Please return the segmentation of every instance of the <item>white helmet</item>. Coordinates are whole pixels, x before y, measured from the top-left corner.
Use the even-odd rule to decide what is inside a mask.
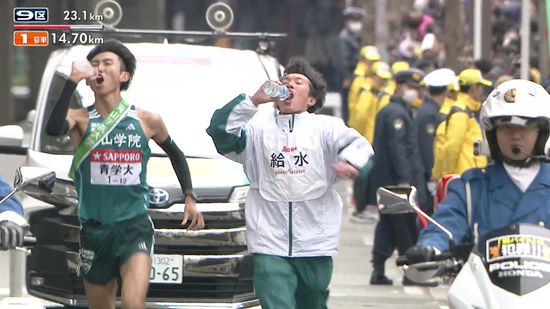
[[[539,136],[535,145],[534,155],[541,155],[546,154],[550,145],[549,137],[550,117],[550,94],[540,85],[529,80],[517,79],[513,79],[502,83],[495,88],[489,95],[482,105],[480,112],[480,119],[481,125],[484,131],[484,140],[488,143],[490,154],[493,159],[500,159],[499,155],[500,151],[496,142],[496,137],[493,129],[497,123],[508,122],[520,125],[524,125],[529,121],[535,120],[539,122],[541,127],[539,132]]]

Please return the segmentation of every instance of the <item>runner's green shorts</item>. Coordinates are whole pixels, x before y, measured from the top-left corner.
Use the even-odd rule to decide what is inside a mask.
[[[121,267],[128,259],[132,255],[138,252],[144,252],[151,256],[153,255],[154,237],[154,227],[149,215],[145,214],[128,220],[109,224],[102,224],[96,221],[87,221],[82,224],[82,228],[80,234],[80,257],[79,274],[85,278],[88,282],[95,284],[105,284],[113,278],[121,277],[119,271]]]

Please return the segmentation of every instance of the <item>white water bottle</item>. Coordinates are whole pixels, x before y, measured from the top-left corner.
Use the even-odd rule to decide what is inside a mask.
[[[267,95],[273,98],[277,98],[280,100],[284,100],[292,98],[293,94],[287,87],[278,83],[274,81],[266,81],[262,87],[263,92]]]
[[[94,68],[90,63],[88,60],[82,59],[74,62],[75,67],[80,71],[89,75],[94,72]],[[98,77],[96,73],[95,76],[92,76],[88,78],[91,80],[93,80],[97,78]]]

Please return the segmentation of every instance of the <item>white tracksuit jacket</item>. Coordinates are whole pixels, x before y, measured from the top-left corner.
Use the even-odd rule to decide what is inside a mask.
[[[250,184],[245,206],[248,248],[249,252],[291,257],[331,256],[336,255],[342,212],[342,200],[331,187],[338,179],[331,168],[333,164],[340,161],[346,161],[359,168],[363,167],[373,154],[373,149],[366,139],[353,129],[347,127],[340,119],[330,116],[305,113],[290,115],[280,115],[273,109],[258,109],[250,100],[248,96],[241,94],[213,114],[210,126],[206,131],[213,139],[219,153],[235,161],[242,163]]]

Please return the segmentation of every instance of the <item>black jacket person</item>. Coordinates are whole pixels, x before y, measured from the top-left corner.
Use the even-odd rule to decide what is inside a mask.
[[[421,205],[426,198],[420,193],[425,192],[424,181],[422,181],[422,165],[419,154],[416,126],[412,115],[411,104],[418,96],[418,89],[423,76],[421,71],[414,69],[398,72],[394,77],[397,85],[395,93],[390,99],[390,103],[377,114],[374,135],[374,143],[375,155],[373,168],[369,180],[369,203],[376,204],[376,188],[391,185],[413,185],[418,186],[419,198]],[[375,230],[373,252],[373,271],[370,282],[372,284],[393,284],[392,280],[386,277],[384,273],[385,262],[393,253],[396,247],[401,255],[411,246],[415,244],[417,236],[416,217],[413,213],[408,214],[390,215],[381,214]]]

